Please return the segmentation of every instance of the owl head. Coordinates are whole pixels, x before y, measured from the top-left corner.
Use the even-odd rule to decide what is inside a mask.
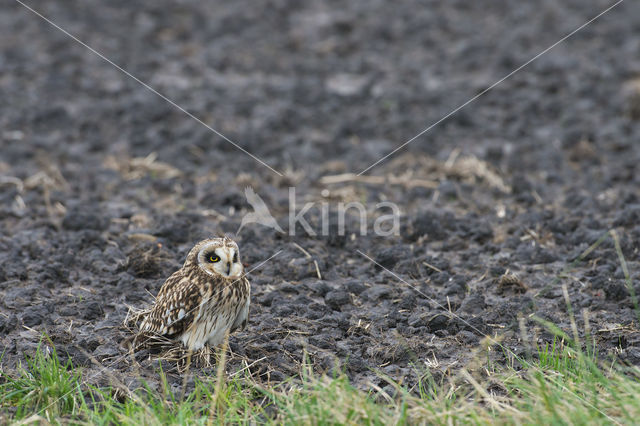
[[[188,254],[185,266],[196,266],[201,270],[210,276],[219,277],[226,279],[236,279],[241,277],[244,269],[239,256],[239,249],[237,243],[225,236],[226,237],[214,238],[201,241],[194,246]]]

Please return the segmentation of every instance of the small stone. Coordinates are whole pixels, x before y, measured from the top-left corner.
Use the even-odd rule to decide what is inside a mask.
[[[325,85],[328,92],[342,96],[353,96],[361,93],[368,82],[368,77],[345,73],[340,73],[328,78]]]
[[[358,281],[350,281],[345,284],[345,289],[351,293],[358,295],[368,288],[363,284]]]
[[[95,301],[87,304],[83,310],[83,318],[87,320],[94,320],[102,316],[104,312],[100,303]]]
[[[343,306],[350,304],[350,296],[346,291],[342,290],[332,290],[325,295],[325,304],[335,310],[341,310]]]
[[[428,321],[427,325],[430,332],[434,332],[446,329],[449,322],[449,317],[444,314],[434,314]]]
[[[26,309],[22,317],[22,321],[25,326],[29,327],[33,327],[41,324],[44,318],[44,308],[33,306]]]

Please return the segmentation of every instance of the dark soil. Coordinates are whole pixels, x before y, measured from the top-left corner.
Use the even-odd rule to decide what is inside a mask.
[[[31,2],[37,10],[282,173],[280,177],[18,4],[4,0],[0,17],[0,305],[0,344],[3,348],[2,369],[9,372],[37,346],[44,331],[62,354],[88,370],[86,380],[105,384],[111,377],[95,365],[97,360],[128,386],[138,383],[138,371],[122,342],[132,335],[122,324],[130,307],[147,308],[164,280],[180,266],[193,243],[212,235],[235,233],[249,207],[242,191],[251,185],[287,232],[289,186],[295,186],[298,212],[307,201],[316,203],[305,217],[317,232],[322,231],[321,201],[330,204],[329,236],[309,236],[299,224],[293,237],[252,223],[236,237],[251,274],[252,302],[249,328],[231,336],[230,373],[248,365],[255,379],[277,381],[298,373],[305,354],[320,373],[341,369],[359,386],[385,383],[378,371],[411,385],[427,370],[437,378],[470,363],[485,334],[496,335],[517,355],[553,338],[533,317],[550,320],[571,334],[570,316],[562,290],[565,286],[583,339],[585,311],[602,360],[611,356],[640,366],[640,334],[629,288],[610,231],[615,228],[636,292],[640,294],[640,2],[625,2],[363,175],[386,177],[387,181],[326,177],[359,172],[612,4],[601,0],[524,2],[422,1],[401,2],[353,1],[306,4],[290,0],[202,2],[197,1]],[[402,212],[399,236],[381,237],[373,234],[376,202],[395,201]],[[354,214],[348,218],[344,235],[339,234],[336,205],[354,200],[368,203],[367,235],[362,235]],[[156,366],[142,351],[140,374],[153,385],[157,382]],[[178,387],[183,380],[174,372],[169,379]],[[195,374],[212,374],[210,368],[193,368]],[[490,355],[500,362],[505,353],[498,349]],[[596,242],[596,248],[583,258],[578,257]],[[518,322],[526,325],[525,342]]]

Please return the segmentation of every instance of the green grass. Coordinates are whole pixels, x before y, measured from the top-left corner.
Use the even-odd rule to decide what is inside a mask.
[[[35,411],[42,407],[48,406],[46,415],[54,417],[64,414],[72,414],[77,413],[79,406],[78,396],[80,395],[79,388],[80,372],[73,369],[71,362],[61,363],[54,348],[48,354],[39,347],[35,355],[31,358],[27,357],[26,362],[26,367],[20,368],[19,373],[14,377],[0,372],[0,405],[3,409],[12,408],[14,418],[22,418],[26,415]]]
[[[172,393],[166,383],[158,393],[146,386],[130,392],[125,397],[114,398],[115,388],[96,389],[83,384],[82,371],[74,369],[69,361],[61,361],[55,351],[40,350],[14,374],[0,373],[0,422],[36,422],[40,420],[63,424],[203,424],[244,423],[298,424],[368,424],[375,425],[424,423],[441,424],[633,424],[640,416],[640,369],[599,363],[594,356],[579,350],[561,334],[554,341],[537,349],[537,355],[528,360],[517,359],[513,368],[478,364],[474,371],[464,369],[439,384],[428,378],[410,390],[389,380],[395,391],[395,395],[389,395],[377,388],[366,392],[355,388],[344,375],[332,377],[313,375],[310,366],[303,366],[300,378],[269,388],[255,382],[248,376],[224,377],[221,373],[216,377],[197,380],[194,391],[183,397]]]

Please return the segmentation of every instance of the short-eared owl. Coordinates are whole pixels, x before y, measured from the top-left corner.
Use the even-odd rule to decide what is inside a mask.
[[[190,251],[182,268],[171,275],[162,286],[151,311],[140,326],[141,331],[162,335],[179,340],[190,350],[199,350],[207,343],[211,346],[217,346],[223,341],[227,331],[232,332],[237,329],[244,329],[247,323],[250,300],[250,285],[244,274],[244,269],[239,257],[239,250],[237,244],[227,237],[204,240],[196,244]]]

